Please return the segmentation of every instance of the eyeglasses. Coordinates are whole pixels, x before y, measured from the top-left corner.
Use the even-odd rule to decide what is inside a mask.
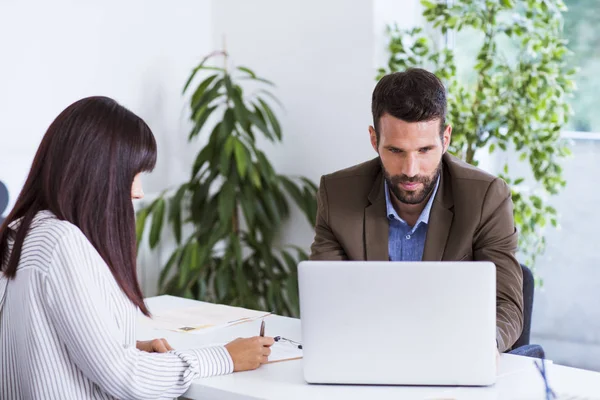
[[[285,338],[280,336],[277,336],[273,338],[275,342],[287,342],[293,345],[299,349],[303,349],[303,348],[302,344],[299,343],[290,339]]]
[[[537,360],[533,362],[540,373],[544,381],[546,397],[546,400],[550,400],[558,398],[557,397],[556,393],[550,388],[548,381],[546,366],[545,359],[542,358],[539,362]]]

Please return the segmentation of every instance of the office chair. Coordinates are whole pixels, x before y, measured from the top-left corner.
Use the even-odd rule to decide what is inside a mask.
[[[1,180],[0,182],[0,223],[1,225],[4,221],[4,217],[2,216],[8,205],[8,190],[7,188]]]
[[[539,345],[534,345],[530,344],[531,323],[535,285],[535,281],[531,270],[521,263],[523,278],[523,295],[524,315],[523,330],[520,336],[513,346],[512,345],[511,353],[527,355],[542,358],[544,357],[544,349]]]

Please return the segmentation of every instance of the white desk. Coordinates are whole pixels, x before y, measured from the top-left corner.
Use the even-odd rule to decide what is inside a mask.
[[[196,380],[185,395],[188,399],[289,399],[334,399],[339,400],[366,399],[473,400],[501,399],[528,400],[545,400],[543,381],[530,358],[507,355],[501,355],[498,372],[499,377],[495,386],[480,388],[368,386],[308,385],[303,379],[302,360],[288,361],[264,365],[254,371],[235,373],[230,375]],[[180,333],[168,331],[151,329],[143,323],[138,326],[138,340],[146,340],[161,337],[165,337],[174,348],[186,349],[214,343],[224,343],[239,337],[258,336],[260,321],[255,321],[221,329],[217,329],[201,334]],[[558,393],[568,393],[600,400],[600,373],[555,365],[549,365],[549,381],[553,389]],[[266,335],[273,336],[279,335],[301,342],[300,320],[273,315],[266,318]],[[157,312],[163,310],[194,305],[196,301],[169,296],[161,296],[145,299],[151,311]]]

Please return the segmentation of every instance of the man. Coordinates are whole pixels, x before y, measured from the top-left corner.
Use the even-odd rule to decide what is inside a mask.
[[[497,345],[500,353],[510,349],[522,332],[523,322],[522,271],[515,257],[517,242],[510,189],[504,181],[472,166],[447,153],[453,127],[445,123],[447,105],[444,85],[436,76],[422,69],[411,69],[404,72],[387,75],[380,80],[373,92],[372,101],[373,126],[369,127],[371,144],[379,156],[375,159],[322,177],[319,190],[315,240],[311,248],[311,260],[471,261],[492,261],[497,268]]]

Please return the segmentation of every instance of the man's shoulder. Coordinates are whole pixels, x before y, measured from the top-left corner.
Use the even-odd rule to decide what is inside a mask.
[[[370,179],[371,180],[379,174],[381,170],[380,163],[378,157],[373,159],[329,174],[323,175],[323,180],[329,182],[339,182]]]
[[[467,163],[452,155],[446,154],[444,157],[444,163],[451,180],[452,189],[456,198],[462,199],[469,203],[475,199],[481,201],[490,195],[497,195],[504,196],[510,193],[510,189],[505,181],[494,175]]]
[[[336,204],[336,208],[343,205],[346,208],[363,208],[367,202],[369,194],[380,177],[381,173],[381,167],[378,157],[369,161],[346,168],[323,176],[321,182],[321,190],[324,190],[328,199],[330,204]]]
[[[444,161],[451,175],[453,180],[457,180],[472,181],[472,183],[490,184],[493,181],[497,179],[497,177],[454,156],[450,154],[446,154],[444,157]]]

